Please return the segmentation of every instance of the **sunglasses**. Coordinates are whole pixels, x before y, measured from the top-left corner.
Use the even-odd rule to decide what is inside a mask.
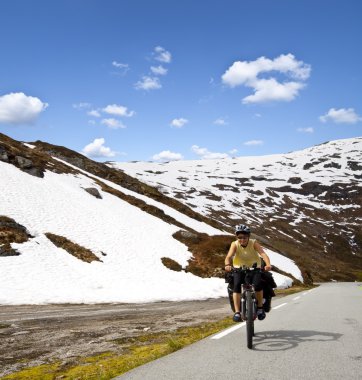
[[[237,239],[241,240],[245,240],[249,239],[249,236],[245,235],[241,235],[237,236]]]

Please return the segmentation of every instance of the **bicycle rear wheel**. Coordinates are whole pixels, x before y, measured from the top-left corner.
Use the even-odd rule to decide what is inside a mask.
[[[252,295],[250,291],[246,291],[246,321],[247,341],[247,347],[252,350],[252,346],[254,331],[254,315],[253,304],[253,300]]]

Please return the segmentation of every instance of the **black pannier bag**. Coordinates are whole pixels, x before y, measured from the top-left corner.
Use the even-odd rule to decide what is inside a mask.
[[[225,272],[225,281],[228,285],[227,284],[227,289],[229,301],[232,311],[235,312],[235,309],[233,299],[233,273],[231,272]]]

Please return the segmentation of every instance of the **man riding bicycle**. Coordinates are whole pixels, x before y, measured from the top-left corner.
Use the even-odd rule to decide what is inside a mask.
[[[261,246],[255,239],[250,239],[250,228],[245,225],[237,225],[235,229],[237,240],[232,242],[228,253],[225,259],[225,271],[230,272],[233,268],[240,268],[244,266],[251,267],[256,263],[258,268],[261,268],[261,257],[265,263],[264,271],[270,271],[271,269],[270,259]],[[234,278],[233,293],[233,298],[235,309],[235,313],[232,319],[236,322],[241,322],[242,320],[240,311],[241,295],[241,286],[245,281],[245,272],[235,271],[233,274]],[[263,290],[261,280],[261,275],[260,271],[254,271],[247,280],[250,283],[254,285],[257,302],[257,316],[259,320],[265,319],[265,312],[263,308]]]

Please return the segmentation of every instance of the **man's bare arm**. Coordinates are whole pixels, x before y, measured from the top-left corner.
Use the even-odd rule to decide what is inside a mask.
[[[266,265],[264,269],[267,271],[271,270],[271,265],[270,260],[268,256],[265,252],[262,246],[256,241],[255,240],[254,247],[255,249],[263,259],[264,260]]]
[[[232,257],[234,256],[236,249],[236,247],[234,243],[235,242],[231,243],[229,251],[225,259],[225,269],[226,271],[230,271],[232,267]]]

